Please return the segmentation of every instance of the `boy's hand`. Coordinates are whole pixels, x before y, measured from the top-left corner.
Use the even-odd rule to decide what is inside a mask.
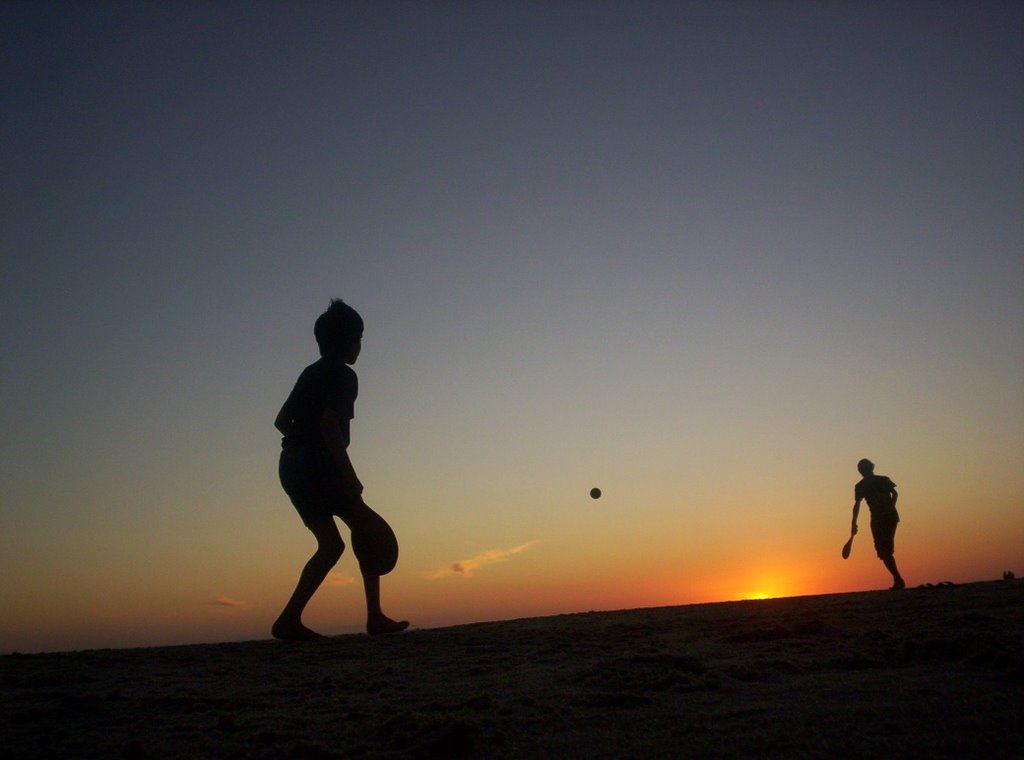
[[[362,483],[357,480],[347,483],[347,489],[350,495],[354,499],[360,499],[364,489]]]
[[[856,535],[858,532],[857,522],[853,522],[851,528],[851,535]]]

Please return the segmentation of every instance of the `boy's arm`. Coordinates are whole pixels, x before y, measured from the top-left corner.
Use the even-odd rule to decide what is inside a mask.
[[[362,495],[363,487],[356,474],[348,454],[341,432],[340,417],[333,409],[325,408],[321,416],[320,425],[320,431],[333,460],[340,471],[343,483],[353,497],[357,498]]]
[[[857,520],[859,515],[861,499],[860,498],[856,498],[852,513],[851,535],[855,535],[858,531],[857,524]]]
[[[281,408],[274,422],[275,428],[284,435],[288,435],[292,425],[293,420],[290,408],[289,399]]]

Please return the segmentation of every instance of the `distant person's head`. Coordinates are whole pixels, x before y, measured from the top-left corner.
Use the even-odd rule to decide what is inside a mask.
[[[332,299],[329,308],[315,320],[314,334],[321,356],[327,358],[338,358],[349,364],[354,363],[359,353],[364,327],[363,321],[358,313],[340,299]]]
[[[869,459],[863,459],[858,462],[857,467],[860,474],[865,477],[873,474],[874,469],[874,465]]]

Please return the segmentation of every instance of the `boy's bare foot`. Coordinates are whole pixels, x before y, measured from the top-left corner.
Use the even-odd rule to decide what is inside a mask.
[[[904,589],[906,585],[904,580],[901,578],[896,580],[890,590],[899,590]]]
[[[409,625],[409,621],[395,621],[383,615],[368,620],[367,625],[367,634],[374,635],[397,633],[406,630]]]
[[[284,641],[309,641],[324,638],[324,636],[306,627],[300,622],[291,622],[278,620],[272,627],[272,636],[277,639]]]

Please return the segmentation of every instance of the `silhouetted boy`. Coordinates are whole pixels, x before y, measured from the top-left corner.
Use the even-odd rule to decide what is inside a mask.
[[[301,616],[308,602],[342,554],[345,546],[333,518],[336,514],[351,528],[368,509],[362,499],[363,487],[349,458],[350,424],[358,391],[357,375],[351,367],[359,356],[364,325],[359,313],[337,298],[315,322],[314,333],[322,358],[304,369],[276,418],[275,426],[283,435],[279,474],[282,485],[305,524],[317,539],[317,549],[302,571],[294,592],[272,628],[272,636],[284,640],[308,640],[322,637],[301,623]],[[367,571],[360,562],[367,607],[367,633],[374,634],[398,632],[408,627],[408,622],[392,620],[383,614],[380,603],[380,576]]]
[[[857,468],[863,478],[855,485],[855,501],[852,514],[852,535],[857,533],[857,520],[862,499],[867,502],[871,515],[870,525],[877,555],[892,575],[894,583],[892,589],[905,589],[905,582],[898,570],[894,557],[894,539],[899,517],[896,507],[898,496],[895,485],[888,477],[874,474],[874,465],[869,459],[863,459],[858,462]]]

